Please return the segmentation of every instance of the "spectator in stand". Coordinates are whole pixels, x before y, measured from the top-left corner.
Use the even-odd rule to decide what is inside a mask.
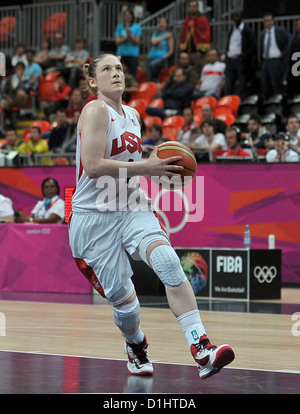
[[[50,49],[49,53],[49,57],[48,55],[50,61],[49,65],[53,67],[57,70],[59,70],[63,69],[64,65],[64,60],[70,50],[70,47],[66,44],[65,43],[64,37],[62,33],[56,32],[54,39],[55,43],[54,47]]]
[[[78,81],[80,76],[83,75],[83,70],[82,68],[84,64],[88,62],[90,55],[88,51],[84,49],[85,41],[82,37],[78,37],[75,39],[76,49],[68,52],[64,60],[64,67],[60,72],[66,76],[68,85],[73,89],[78,87]]]
[[[226,132],[226,143],[228,148],[222,155],[222,156],[226,156],[243,157],[252,158],[252,157],[249,152],[248,152],[241,147],[241,138],[242,140],[241,132],[239,128],[232,126],[234,127],[229,127]]]
[[[45,37],[43,37],[41,41],[41,43],[40,50],[35,54],[34,61],[40,65],[43,71],[50,67],[49,54],[51,46],[51,42],[49,38]]]
[[[123,70],[125,81],[125,87],[123,95],[122,94],[122,99],[123,101],[128,103],[131,98],[132,94],[138,90],[138,83],[135,77],[129,73],[127,65],[123,62],[122,63]]]
[[[67,133],[62,145],[61,149],[61,153],[69,152],[76,152],[77,136],[77,126],[80,114],[80,111],[75,111],[73,114],[72,121],[71,119],[69,130],[68,128]]]
[[[182,52],[181,54],[180,52],[178,64],[164,83],[160,89],[160,90],[157,96],[161,96],[159,95],[170,87],[170,86],[175,84],[174,76],[175,72],[175,69],[180,68],[184,69],[186,73],[187,77],[187,82],[193,86],[194,89],[199,79],[199,76],[195,68],[195,66],[190,63],[190,59],[188,54],[186,52]]]
[[[1,101],[0,103],[1,107],[5,112],[5,120],[8,124],[12,123],[11,119],[12,113],[10,110],[12,107],[25,108],[27,107],[30,87],[27,77],[25,75],[25,64],[20,61],[15,65],[14,73],[7,78],[4,83],[1,96]]]
[[[204,154],[208,152],[209,159],[211,162],[213,158],[211,153],[216,149],[223,149],[223,150],[227,149],[227,146],[224,134],[220,133],[216,133],[215,124],[214,120],[206,120],[201,123],[201,135],[197,138],[194,141],[190,146],[191,149],[194,150],[202,151]]]
[[[178,131],[177,137],[177,141],[181,142],[184,144],[188,144],[190,141],[191,137],[190,137],[192,129],[197,126],[196,122],[194,120],[194,116],[193,109],[190,107],[185,107],[183,111],[182,115],[184,119],[184,124],[182,128]]]
[[[24,142],[17,134],[15,129],[11,128],[10,128],[5,131],[5,138],[6,142],[3,146],[2,144],[1,150],[6,152],[13,151],[18,151],[18,147]]]
[[[166,117],[173,115],[182,115],[183,109],[190,106],[192,100],[193,94],[193,86],[187,82],[187,75],[183,68],[176,68],[174,76],[174,83],[168,88],[161,92],[161,96],[164,102],[164,108],[156,108],[148,106],[145,111],[150,115],[154,116],[158,116],[163,119]]]
[[[73,118],[75,112],[79,112],[80,113],[85,103],[85,102],[82,96],[81,91],[77,88],[75,89],[73,89],[69,100],[68,105],[66,109],[68,119],[69,118]]]
[[[14,53],[14,54],[11,59],[11,64],[14,68],[18,62],[23,62],[26,67],[27,63],[27,60],[25,50],[26,52],[26,46],[22,43],[18,43],[15,48]]]
[[[61,108],[56,111],[56,116],[55,121],[56,125],[50,132],[48,141],[50,153],[60,153],[68,133],[70,127],[70,123],[68,121],[66,110],[62,108]]]
[[[44,179],[41,187],[42,189],[43,199],[37,202],[32,211],[29,217],[23,216],[16,218],[16,222],[24,222],[53,224],[62,223],[64,222],[65,212],[65,203],[59,196],[60,190],[58,182],[53,178],[49,177]]]
[[[141,26],[137,23],[134,22],[134,15],[132,10],[128,8],[124,11],[123,18],[123,23],[117,25],[115,33],[115,40],[117,48],[117,54],[121,56],[122,60],[127,66],[130,74],[136,78],[139,61],[139,46],[142,33]]]
[[[291,36],[284,27],[275,25],[274,15],[270,12],[264,14],[263,20],[265,29],[263,31],[261,37],[262,62],[261,69],[261,80],[262,92],[265,99],[268,99],[270,96],[283,93],[283,81],[286,71],[289,45]]]
[[[201,109],[203,120],[213,120],[215,124],[216,132],[217,133],[222,133],[224,136],[226,131],[227,127],[227,124],[223,121],[219,119],[213,117],[213,107],[209,104],[204,104]]]
[[[225,63],[219,61],[218,53],[216,49],[210,49],[207,54],[207,62],[204,66],[201,73],[199,84],[195,89],[194,94],[194,99],[200,98],[204,96],[212,96],[219,99],[225,83]]]
[[[299,63],[300,43],[300,19],[298,19],[295,24],[295,33],[292,37],[290,43],[288,51],[288,56],[287,79],[287,90],[288,96],[291,100],[296,95],[300,94],[299,69],[299,65],[297,64],[297,60]]]
[[[275,163],[276,162],[298,162],[299,160],[299,156],[296,152],[289,148],[287,136],[283,133],[280,134],[280,133],[275,136],[274,140],[275,144],[275,148],[268,151],[267,155],[266,156],[266,161]]]
[[[257,48],[257,44],[254,32],[247,26],[243,20],[243,11],[236,11],[232,13],[232,18],[234,25],[228,34],[226,53],[226,61],[225,78],[224,95],[237,94],[242,99],[246,98],[247,90],[247,82],[251,82],[254,77],[256,62]],[[236,81],[238,84],[236,93],[235,91]]]
[[[188,53],[191,59],[191,61],[195,66],[195,67],[200,75],[204,62],[206,53],[211,45],[211,30],[210,25],[208,20],[199,10],[198,5],[198,1],[190,0],[188,3],[188,16],[184,20],[183,25],[180,36],[180,50]]]
[[[164,137],[163,136],[163,130],[161,124],[157,124],[155,123],[149,127],[149,138],[145,139],[142,144],[143,145],[148,145],[153,147],[158,145],[163,142],[168,141],[168,139]]]
[[[287,119],[285,129],[286,129],[290,144],[300,146],[300,125],[298,117],[294,115],[290,115]]]
[[[29,154],[33,156],[36,154],[44,154],[49,152],[49,149],[48,144],[46,140],[42,139],[42,135],[41,130],[38,126],[33,126],[30,128],[30,132],[29,136],[30,140],[25,142],[21,145],[18,148],[18,152],[21,154]],[[48,165],[52,163],[48,157],[44,157],[38,160],[37,159],[37,164],[40,165]]]
[[[151,42],[150,49],[148,56],[147,65],[147,80],[151,82],[159,82],[159,72],[162,68],[167,69],[168,67],[169,58],[173,55],[174,51],[174,38],[171,32],[168,28],[168,22],[165,17],[161,17],[158,22],[158,26],[157,31],[152,34],[150,42]]]
[[[49,104],[44,108],[44,112],[46,116],[50,119],[50,116],[56,112],[58,108],[62,108],[60,107],[66,108],[68,105],[72,90],[70,86],[68,86],[64,77],[62,74],[58,74],[56,78],[56,81],[54,85],[54,92]]]
[[[80,91],[83,99],[85,102],[90,93],[86,85],[86,81],[85,76],[84,78],[80,78],[78,84],[78,88]]]
[[[37,63],[34,61],[35,54],[34,50],[28,49],[26,52],[26,56],[28,64],[26,65],[25,70],[25,76],[28,80],[30,90],[35,91],[37,91],[39,84],[40,78],[42,74],[42,70],[41,66]]]
[[[264,149],[273,147],[273,143],[272,136],[267,130],[261,123],[261,118],[259,114],[252,114],[249,119],[247,125],[247,132],[244,140],[243,147],[247,148],[250,147],[254,147],[258,149]]]

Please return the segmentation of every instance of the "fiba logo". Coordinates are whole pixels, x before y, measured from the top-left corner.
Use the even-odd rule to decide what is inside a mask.
[[[274,266],[269,266],[271,267],[265,266],[256,266],[254,269],[253,273],[255,277],[258,281],[260,283],[271,283],[276,276],[277,276],[277,268]]]
[[[203,258],[199,253],[195,252],[190,252],[183,255],[180,260],[183,269],[186,276],[191,284],[193,289],[195,293],[199,293],[200,291],[204,289],[207,284],[208,278],[208,268],[207,264]]]
[[[217,265],[216,263],[217,271],[218,273],[222,272],[227,273],[242,273],[243,271],[243,262],[242,257],[238,256],[235,257],[231,256],[217,256]]]

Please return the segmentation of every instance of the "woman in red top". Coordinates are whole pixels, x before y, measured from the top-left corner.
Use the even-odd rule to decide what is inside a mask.
[[[50,115],[55,113],[58,108],[66,108],[68,104],[72,91],[71,87],[67,85],[66,81],[63,75],[59,74],[58,74],[56,78],[56,82],[54,84],[54,89],[53,94],[50,100],[50,103],[44,108],[44,112],[47,117],[51,116]]]

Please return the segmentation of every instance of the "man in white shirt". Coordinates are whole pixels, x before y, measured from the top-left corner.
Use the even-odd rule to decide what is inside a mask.
[[[261,40],[262,60],[261,71],[261,82],[262,92],[265,99],[268,99],[270,96],[283,93],[283,78],[287,64],[288,50],[289,43],[291,36],[284,27],[275,25],[275,20],[272,13],[264,13],[264,25],[265,29],[262,33]]]
[[[204,96],[213,96],[219,99],[222,90],[224,86],[225,78],[225,63],[218,60],[218,53],[216,49],[210,49],[207,55],[207,59],[208,63],[204,65],[201,74],[199,85],[194,92],[194,98],[196,99],[200,98]]]
[[[287,134],[289,137],[289,141],[290,143],[295,145],[300,146],[300,123],[298,118],[294,115],[290,115],[287,119],[286,124],[286,128]]]
[[[288,142],[285,138],[284,134],[279,134],[274,138],[275,144],[275,148],[270,150],[269,151],[266,156],[266,161],[269,162],[275,163],[276,162],[298,162],[299,160],[299,156],[296,152],[291,149],[289,149]]]

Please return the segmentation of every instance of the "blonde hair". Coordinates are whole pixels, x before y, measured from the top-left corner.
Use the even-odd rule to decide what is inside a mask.
[[[111,56],[115,57],[121,61],[121,57],[114,54],[115,53],[108,52],[104,52],[92,59],[90,62],[83,65],[83,70],[85,74],[86,78],[87,89],[95,96],[97,97],[98,96],[98,92],[97,88],[93,87],[90,85],[89,78],[92,78],[96,79],[96,71],[98,63],[102,61],[105,57]]]

